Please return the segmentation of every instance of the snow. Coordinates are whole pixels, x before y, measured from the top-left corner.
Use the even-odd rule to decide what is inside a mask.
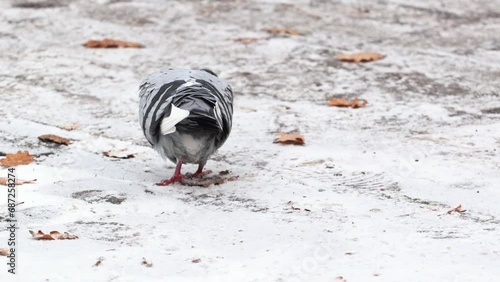
[[[406,0],[380,2],[364,1],[164,1],[144,0],[122,1],[31,1],[57,4],[50,8],[19,8],[14,0],[0,2],[0,45],[5,54],[0,57],[0,96],[4,106],[0,114],[0,152],[11,153],[27,149],[33,154],[53,153],[39,157],[35,163],[17,167],[18,179],[38,179],[38,182],[17,187],[19,228],[17,276],[10,275],[4,262],[0,268],[0,281],[339,281],[339,275],[348,281],[495,281],[500,274],[500,205],[500,167],[499,40],[493,36],[500,26],[492,1],[420,1],[418,5]],[[171,176],[175,164],[164,162],[143,138],[138,122],[138,85],[149,74],[169,66],[188,68],[209,67],[230,83],[236,95],[233,130],[227,142],[209,161],[206,167],[216,173],[228,169],[238,180],[206,188],[175,185],[160,188],[152,184]],[[108,37],[146,44],[144,49],[85,49],[82,45],[86,40]],[[382,61],[358,65],[339,63],[335,54],[360,50],[377,51],[387,55]],[[79,236],[78,241],[34,241],[27,230],[66,231]],[[306,146],[285,146],[272,143],[275,132],[299,130],[305,137]],[[360,109],[326,107],[325,97],[367,98],[369,105]],[[7,192],[0,193],[0,248],[7,245],[6,212]],[[37,141],[41,134],[55,134],[75,140],[72,145],[58,147]],[[261,29],[284,26],[302,31],[304,36],[272,37]],[[124,149],[137,155],[130,159],[105,158],[103,151]],[[269,38],[247,45],[233,41],[241,37]],[[64,131],[57,126],[77,122],[82,126],[74,131]],[[467,212],[446,214],[460,203]],[[142,265],[143,257],[153,263],[152,268]],[[193,172],[197,165],[187,165],[184,172]],[[99,266],[93,266],[101,256],[103,260]]]

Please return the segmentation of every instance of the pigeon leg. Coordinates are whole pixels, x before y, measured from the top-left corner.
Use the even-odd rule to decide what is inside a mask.
[[[203,173],[203,169],[206,163],[206,161],[201,161],[199,164],[197,171],[193,174],[192,173],[192,177],[202,177],[206,175],[211,173],[213,171],[207,170],[204,172]]]
[[[179,182],[182,180],[183,176],[181,173],[182,161],[181,159],[178,159],[175,171],[173,176],[169,179],[163,181],[159,183],[156,183],[156,185],[161,186],[166,186],[173,183],[178,182]]]

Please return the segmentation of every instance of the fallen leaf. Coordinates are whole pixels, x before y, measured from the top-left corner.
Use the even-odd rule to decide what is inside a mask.
[[[100,265],[101,265],[104,260],[104,256],[103,258],[102,256],[98,258],[96,262],[93,266],[96,267]]]
[[[147,261],[146,258],[143,257],[143,259],[142,264],[146,266],[147,267],[152,267],[153,263],[152,265],[152,262]]]
[[[64,130],[71,131],[79,128],[80,126],[80,124],[78,123],[68,123],[70,124],[66,124],[58,127]]]
[[[276,138],[273,143],[289,144],[298,145],[304,145],[304,137],[297,132],[285,133],[281,132],[276,134]]]
[[[123,149],[121,150],[112,150],[103,152],[103,155],[108,157],[115,158],[126,159],[133,158],[138,154],[127,151],[127,149]]]
[[[344,282],[348,282],[347,281],[343,276],[338,276],[334,279]]]
[[[271,34],[275,34],[292,35],[303,35],[300,32],[292,29],[284,28],[267,28],[269,29],[265,29],[265,31]]]
[[[340,61],[347,62],[355,62],[353,63],[368,62],[375,61],[383,59],[385,56],[379,53],[373,52],[357,52],[359,53],[347,54],[341,54],[337,55],[337,57]]]
[[[16,177],[15,181],[15,185],[19,185],[35,183],[37,179],[29,180],[25,180],[17,179]],[[0,177],[0,185],[8,186],[7,185],[8,179],[5,177]]]
[[[243,44],[246,45],[256,42],[262,39],[260,38],[256,38],[251,37],[247,38],[237,38],[233,40],[236,42],[238,42]]]
[[[447,214],[450,214],[454,212],[463,213],[467,210],[463,210],[462,207],[462,205],[461,204],[456,207],[448,211]]]
[[[366,106],[366,104],[368,104],[367,100],[355,98],[353,101],[350,101],[345,98],[329,98],[328,101],[328,105],[330,106],[341,107],[345,107],[358,108]]]
[[[5,248],[0,248],[0,256],[8,256],[9,254],[9,250]]]
[[[52,143],[68,145],[72,142],[71,140],[66,138],[51,134],[46,134],[38,137],[39,140],[45,142],[52,142]]]
[[[328,101],[329,106],[346,107],[348,107],[352,104],[345,98],[329,98]]]
[[[36,156],[30,155],[28,151],[18,151],[17,153],[13,154],[8,154],[7,153],[6,158],[0,160],[0,163],[5,167],[10,167],[29,164],[32,162],[35,157]]]
[[[40,230],[36,233],[31,230],[29,230],[34,240],[64,240],[68,239],[69,240],[76,239],[80,238],[78,236],[69,234],[70,233],[64,232],[62,235],[60,232],[56,231],[52,231],[48,234],[44,233]]]
[[[191,262],[194,263],[200,263],[201,261],[201,259],[199,258],[193,258]]]
[[[99,40],[89,40],[85,43],[82,45],[88,48],[144,48],[145,46],[141,44],[137,43],[111,39],[105,38],[107,39]]]

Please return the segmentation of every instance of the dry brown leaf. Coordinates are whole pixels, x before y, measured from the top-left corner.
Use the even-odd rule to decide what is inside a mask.
[[[92,266],[96,267],[100,265],[101,265],[104,260],[104,257],[100,256],[102,257],[99,257],[95,264]]]
[[[107,39],[99,40],[89,40],[84,44],[82,45],[88,48],[144,48],[145,46],[141,44],[137,43],[118,40],[111,39],[105,38]]]
[[[265,31],[271,34],[275,34],[292,35],[303,35],[299,31],[291,29],[285,28],[267,28],[269,29],[265,29]]]
[[[289,144],[298,145],[304,145],[304,138],[300,133],[296,132],[286,133],[281,132],[276,134],[276,138],[273,143]]]
[[[8,256],[9,254],[9,250],[5,248],[0,248],[0,256]]]
[[[142,264],[147,267],[152,267],[153,263],[149,261],[145,258],[143,256],[143,259]]]
[[[454,212],[463,213],[467,210],[463,210],[462,207],[462,205],[461,204],[456,207],[452,209],[447,212],[449,214],[453,213]]]
[[[347,54],[340,54],[337,56],[340,61],[347,62],[355,62],[353,63],[368,62],[375,61],[383,59],[385,56],[379,53],[373,52],[357,52],[359,53]]]
[[[133,158],[138,154],[127,151],[127,149],[123,149],[121,150],[112,150],[103,152],[103,155],[108,157],[115,158],[126,159]]]
[[[366,104],[368,104],[367,100],[355,98],[353,101],[350,101],[345,98],[329,98],[328,101],[328,105],[330,106],[341,107],[345,107],[358,108],[366,106]]]
[[[236,42],[238,42],[243,44],[246,45],[256,42],[262,39],[258,38],[255,38],[249,37],[251,38],[237,38],[233,40]]]
[[[10,167],[29,164],[32,162],[35,157],[34,155],[29,155],[29,151],[18,151],[17,153],[13,154],[7,154],[5,158],[0,160],[0,164],[1,164],[5,167]]]
[[[336,280],[338,280],[342,282],[347,282],[347,280],[342,276],[338,276],[337,275]]]
[[[191,262],[194,263],[200,263],[201,261],[201,259],[199,258],[193,258]]]
[[[66,232],[65,231],[62,235],[60,232],[56,231],[52,231],[48,234],[44,233],[40,230],[36,233],[31,230],[29,230],[33,238],[33,239],[38,240],[66,240],[78,239],[79,237],[75,235],[72,235]]]
[[[39,140],[45,142],[49,142],[59,144],[69,145],[72,141],[69,139],[52,134],[46,134],[38,137]]]
[[[328,101],[328,105],[331,106],[344,107],[348,107],[351,105],[350,101],[345,98],[329,98]]]
[[[16,177],[15,181],[15,185],[19,185],[35,183],[37,179],[29,180],[25,180],[17,179]],[[0,185],[8,186],[7,185],[8,179],[5,177],[0,177]]]
[[[68,123],[70,124],[65,124],[61,126],[58,127],[62,129],[64,130],[71,131],[79,128],[80,126],[80,124],[78,123]]]
[[[352,101],[351,106],[353,108],[358,108],[366,106],[366,104],[368,104],[367,100],[363,99],[360,99],[356,98]]]

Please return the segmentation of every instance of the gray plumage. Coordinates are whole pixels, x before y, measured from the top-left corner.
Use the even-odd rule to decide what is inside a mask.
[[[180,158],[183,163],[198,163],[202,166],[213,153],[224,144],[230,133],[232,124],[233,104],[233,95],[231,87],[224,81],[216,76],[211,70],[168,69],[151,75],[142,83],[139,90],[140,104],[139,114],[141,127],[147,140],[162,156],[176,163]]]

